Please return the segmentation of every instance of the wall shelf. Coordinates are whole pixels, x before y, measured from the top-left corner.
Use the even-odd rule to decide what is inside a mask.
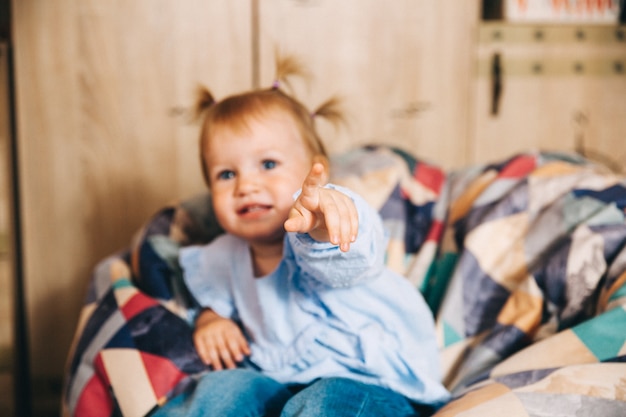
[[[503,76],[526,77],[551,76],[586,76],[609,77],[626,77],[626,58],[622,57],[608,58],[556,58],[552,59],[544,58],[539,59],[531,57],[509,57],[503,55],[499,57]],[[486,56],[478,60],[478,67],[477,72],[479,77],[490,77],[493,72],[493,56]]]
[[[499,23],[482,23],[479,27],[478,40],[479,44],[510,43],[557,44],[601,44],[605,45],[616,44],[626,44],[626,25],[612,25],[596,24],[592,25],[570,24],[525,24],[497,22]]]

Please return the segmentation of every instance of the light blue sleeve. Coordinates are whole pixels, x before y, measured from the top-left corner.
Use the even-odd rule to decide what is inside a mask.
[[[382,221],[377,211],[372,207],[361,197],[355,193],[343,187],[330,184],[325,187],[333,188],[346,194],[355,202],[359,218],[359,229],[356,241],[351,244],[349,252],[342,252],[337,245],[327,242],[318,242],[307,234],[295,233],[288,233],[287,241],[295,261],[307,279],[312,279],[318,282],[331,287],[348,287],[374,279],[381,275],[384,268],[384,258],[386,243]]]
[[[224,253],[225,248],[220,243],[220,238],[209,244],[202,246],[193,246],[181,249],[179,259],[183,274],[184,281],[189,291],[201,307],[210,308],[223,317],[233,317],[235,311],[229,276],[229,268],[223,259],[230,259],[230,255],[226,257]]]

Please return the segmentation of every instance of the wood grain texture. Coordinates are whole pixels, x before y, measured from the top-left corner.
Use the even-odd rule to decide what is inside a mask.
[[[478,4],[473,2],[409,1],[382,2],[374,0],[347,0],[339,2],[328,0],[271,0],[260,2],[260,77],[262,85],[270,85],[274,76],[274,50],[298,56],[310,70],[313,77],[308,84],[300,83],[293,87],[296,93],[309,107],[315,107],[334,94],[342,96],[349,124],[347,129],[337,131],[319,124],[330,151],[339,152],[362,143],[385,143],[399,146],[445,166],[456,166],[466,162],[468,145],[469,110],[473,35],[478,17]]]
[[[10,355],[13,349],[14,316],[13,312],[14,276],[13,229],[12,184],[10,116],[11,112],[9,102],[8,57],[8,46],[3,41],[0,45],[0,374],[8,371],[11,367],[14,360]],[[3,403],[9,400],[8,396],[6,400],[0,400],[0,410],[2,410]]]
[[[603,159],[621,169],[626,169],[626,148],[622,145],[626,133],[626,42],[609,39],[617,27],[590,27],[587,34],[585,27],[561,26],[515,27],[512,32],[498,25],[493,28],[486,24],[485,29],[495,31],[501,28],[501,41],[488,41],[478,45],[476,58],[479,69],[474,84],[476,92],[474,134],[472,140],[472,161],[485,162],[510,156],[514,153],[533,149],[574,151],[581,146],[593,156]],[[502,88],[498,113],[491,115],[492,91],[492,80],[488,69],[495,53],[501,54]],[[539,40],[532,37],[542,34]],[[566,36],[571,31],[573,36]]]
[[[28,310],[32,370],[34,375],[61,375],[63,366],[91,270],[97,261],[128,244],[134,232],[159,208],[168,202],[203,190],[197,151],[198,126],[190,122],[189,115],[198,83],[207,84],[218,94],[250,87],[251,79],[249,0],[179,2],[143,0],[108,2],[93,0],[21,0],[13,3],[15,36],[17,113],[20,179],[23,200],[24,268]]]

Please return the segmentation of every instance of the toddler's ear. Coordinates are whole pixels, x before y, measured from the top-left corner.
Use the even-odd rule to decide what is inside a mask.
[[[325,185],[329,180],[330,178],[330,164],[328,158],[322,155],[317,155],[313,157],[313,164],[317,163],[321,163],[324,167],[324,176],[323,181]]]

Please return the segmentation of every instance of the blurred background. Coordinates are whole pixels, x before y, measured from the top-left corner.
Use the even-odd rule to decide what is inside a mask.
[[[65,363],[91,272],[97,261],[127,246],[140,226],[164,204],[204,191],[197,154],[198,125],[190,117],[197,84],[209,86],[218,98],[255,87],[271,86],[276,52],[298,56],[311,72],[310,82],[294,84],[296,95],[312,109],[334,93],[343,98],[349,126],[341,130],[320,126],[330,152],[337,153],[366,142],[391,144],[450,170],[484,162],[495,162],[521,151],[537,149],[575,151],[596,159],[622,174],[626,168],[626,36],[623,0],[221,0],[0,0],[0,314],[0,416],[58,416]]]

